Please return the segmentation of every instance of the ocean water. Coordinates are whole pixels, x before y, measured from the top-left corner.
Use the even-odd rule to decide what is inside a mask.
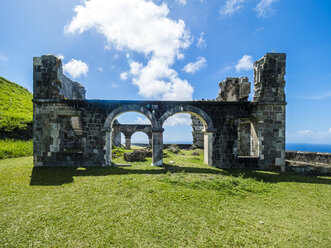
[[[316,144],[298,143],[286,143],[286,150],[295,151],[303,151],[320,152],[324,152],[331,153],[331,144]],[[164,143],[169,144],[169,143],[186,144],[192,144],[192,141],[172,141],[174,142],[169,141],[165,141]]]
[[[320,152],[324,152],[331,153],[331,144],[316,144],[298,143],[286,143],[286,150],[289,151],[303,151]],[[192,144],[192,141],[164,141],[165,144]]]
[[[291,151],[303,151],[320,152],[324,152],[331,153],[331,144],[314,144],[296,143],[286,143],[286,150]]]

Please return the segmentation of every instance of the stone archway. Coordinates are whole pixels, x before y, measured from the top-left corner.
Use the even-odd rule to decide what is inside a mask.
[[[141,132],[146,134],[149,140],[148,144],[150,148],[152,144],[152,126],[149,124],[122,124],[118,122],[116,123],[114,122],[112,126],[113,136],[113,141],[115,136],[122,134],[125,136],[125,149],[131,149],[131,137],[137,132]]]
[[[104,166],[111,166],[112,162],[112,126],[115,119],[121,114],[128,112],[135,112],[139,113],[143,115],[149,119],[151,123],[152,129],[157,126],[158,126],[158,123],[156,117],[146,108],[141,106],[135,105],[125,105],[114,110],[108,115],[104,124],[103,129],[105,132],[105,148],[104,146],[105,154],[104,161]]]
[[[208,165],[213,166],[212,158],[213,150],[214,133],[216,132],[214,125],[212,120],[207,113],[200,109],[196,107],[188,105],[180,105],[175,107],[174,107],[164,113],[159,120],[159,121],[162,127],[163,123],[167,120],[166,119],[175,114],[180,113],[187,113],[195,116],[200,119],[204,126],[204,131],[203,129],[204,137],[204,163]]]

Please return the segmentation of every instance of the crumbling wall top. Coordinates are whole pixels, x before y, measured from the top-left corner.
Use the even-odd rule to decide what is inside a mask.
[[[238,101],[240,102],[247,101],[250,93],[250,82],[249,82],[247,77],[231,77],[219,83],[219,87],[220,87],[219,93],[216,99],[218,101],[225,101],[234,102]]]
[[[254,91],[253,102],[285,102],[285,81],[284,77],[286,73],[286,53],[268,53],[259,60],[254,63]]]
[[[74,82],[63,74],[62,61],[54,55],[43,55],[42,57],[33,57],[33,87],[34,99],[66,99],[81,100],[85,99],[85,95],[86,91],[84,87],[80,84],[78,82]]]

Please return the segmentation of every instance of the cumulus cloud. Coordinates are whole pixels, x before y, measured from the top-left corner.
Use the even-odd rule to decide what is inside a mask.
[[[244,55],[238,62],[236,66],[235,67],[236,71],[238,72],[242,70],[247,71],[247,70],[251,70],[253,67],[253,62],[252,57],[248,55]]]
[[[68,63],[64,64],[63,67],[64,72],[68,73],[71,77],[76,79],[77,78],[83,75],[85,75],[86,76],[89,70],[88,65],[82,61],[81,60],[71,59]]]
[[[170,117],[164,122],[164,126],[173,126],[177,125],[190,126],[192,122],[190,115],[191,114],[187,114],[183,113],[184,114],[177,114]]]
[[[98,67],[98,71],[103,72],[103,68],[102,67]]]
[[[187,48],[191,43],[191,39],[183,20],[174,20],[168,17],[169,10],[166,4],[157,5],[151,1],[139,0],[123,0],[119,1],[99,0],[91,0],[83,2],[85,4],[76,6],[75,10],[76,14],[73,18],[69,25],[65,26],[65,33],[69,34],[80,33],[93,29],[105,36],[109,48],[119,50],[128,50],[144,54],[148,61],[146,64],[135,62],[142,66],[138,66],[128,72],[132,75],[132,83],[138,86],[140,95],[147,98],[152,98],[170,100],[187,100],[192,99],[193,89],[191,85],[185,80],[179,78],[178,73],[171,68],[176,59],[183,58],[183,50]],[[130,67],[134,68],[131,62]]]
[[[247,0],[226,0],[224,5],[220,10],[219,12],[222,17],[231,17],[235,12],[239,11],[242,7],[242,3],[243,3]]]
[[[128,78],[128,72],[122,72],[120,75],[120,79],[123,80],[127,80]]]
[[[204,32],[201,32],[197,42],[197,47],[200,48],[205,48],[206,46],[206,41],[204,37]]]
[[[257,12],[257,16],[260,17],[267,17],[273,14],[274,13],[274,9],[271,7],[272,3],[276,2],[278,0],[261,0],[256,6],[254,10]]]
[[[197,62],[192,62],[187,64],[183,69],[185,72],[194,74],[196,72],[202,68],[206,66],[207,60],[203,57],[198,57],[196,61]]]

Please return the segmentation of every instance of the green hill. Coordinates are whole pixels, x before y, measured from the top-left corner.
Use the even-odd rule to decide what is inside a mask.
[[[25,88],[2,77],[0,77],[0,138],[9,138],[28,139],[32,137],[33,104],[32,101],[33,95]]]

